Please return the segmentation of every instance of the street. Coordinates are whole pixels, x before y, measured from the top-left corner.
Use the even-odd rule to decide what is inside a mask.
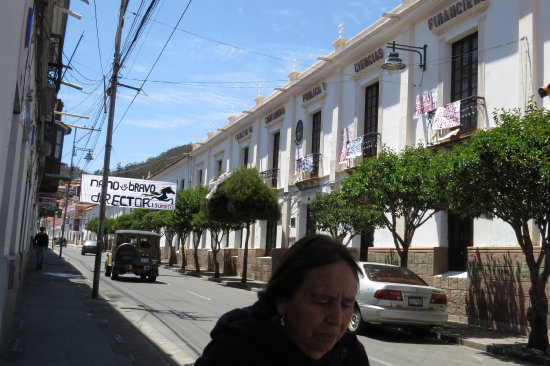
[[[108,299],[140,330],[180,364],[191,364],[200,354],[210,339],[209,333],[220,316],[233,308],[247,306],[256,301],[258,295],[254,292],[223,286],[217,283],[194,277],[185,275],[160,267],[160,273],[156,283],[143,282],[132,274],[121,276],[118,282],[105,277],[102,263],[99,295]],[[518,361],[505,359],[470,348],[443,343],[431,338],[418,339],[394,330],[368,327],[367,334],[358,336],[366,349],[372,366],[422,365],[431,364],[460,365],[526,365]],[[80,248],[69,246],[63,249],[63,257],[79,270],[88,278],[90,285],[93,277],[94,255],[81,255]]]

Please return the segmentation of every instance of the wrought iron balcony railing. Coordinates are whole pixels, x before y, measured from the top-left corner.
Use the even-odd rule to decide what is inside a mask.
[[[271,183],[271,187],[276,188],[277,186],[277,182],[279,170],[278,168],[273,168],[260,172],[260,174],[266,183]]]
[[[460,124],[453,127],[445,128],[441,128],[433,124],[435,123],[436,111],[428,112],[428,137],[429,143],[434,144],[440,143],[452,139],[460,138],[468,136],[477,129],[479,124],[484,120],[486,111],[485,104],[485,98],[480,96],[471,96],[460,100],[459,119]],[[444,107],[444,108],[452,104],[450,103]]]
[[[319,176],[319,172],[321,157],[321,153],[315,153],[307,155],[303,158],[296,160],[296,170],[297,180],[302,180],[311,178],[315,178]]]

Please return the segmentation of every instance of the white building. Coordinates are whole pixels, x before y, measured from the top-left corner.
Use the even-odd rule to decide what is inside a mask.
[[[284,248],[313,230],[308,218],[308,206],[318,193],[331,191],[363,158],[375,156],[384,144],[398,151],[406,146],[420,143],[445,149],[470,135],[474,130],[491,128],[494,124],[491,113],[500,108],[524,108],[532,96],[539,105],[549,108],[550,102],[538,96],[537,89],[550,81],[550,71],[544,69],[545,60],[550,59],[550,33],[545,30],[546,18],[550,11],[550,2],[538,0],[404,0],[401,5],[351,39],[337,38],[332,53],[320,57],[318,62],[302,72],[292,71],[287,83],[265,98],[259,95],[252,107],[238,116],[232,115],[226,125],[194,145],[193,151],[151,178],[157,180],[177,181],[185,189],[209,182],[222,173],[244,165],[257,168],[277,193],[282,209],[282,218],[277,222],[256,222],[251,240],[252,258],[268,256],[272,248]],[[445,284],[436,276],[450,270],[465,272],[469,247],[505,254],[519,251],[514,233],[508,225],[496,220],[462,220],[440,211],[416,232],[411,249],[419,255],[409,263],[432,283]],[[371,246],[369,260],[390,252],[394,246],[391,234],[382,228],[371,235],[355,238],[351,245],[366,260],[367,248]],[[454,118],[460,121],[460,127],[446,128],[434,119],[434,108],[447,106],[452,112],[451,103],[455,103]],[[381,68],[389,51],[397,51],[407,68],[392,74]],[[359,146],[357,156],[347,159],[340,158],[346,141]],[[232,233],[228,242],[229,248],[241,248],[241,233]],[[467,304],[459,304],[455,310],[458,316],[465,316]],[[202,250],[208,251],[210,244],[208,235],[203,235]],[[421,105],[432,112],[426,113]]]
[[[25,274],[30,266],[32,244],[31,239],[38,229],[41,217],[52,216],[57,208],[55,193],[58,187],[61,155],[64,135],[71,130],[55,116],[54,111],[61,111],[62,105],[56,96],[60,86],[62,66],[61,59],[67,16],[60,10],[69,6],[69,0],[57,0],[54,8],[54,1],[17,0],[2,2],[0,14],[0,42],[1,48],[0,65],[3,71],[0,80],[0,291],[0,339],[5,335],[6,327],[15,309],[16,298],[20,294]]]

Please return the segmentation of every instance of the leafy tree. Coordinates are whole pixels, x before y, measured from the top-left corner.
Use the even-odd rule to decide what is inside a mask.
[[[163,233],[165,237],[169,247],[169,266],[177,263],[176,253],[172,244],[174,237],[176,233],[176,227],[175,212],[172,210],[149,210],[153,213],[149,216],[151,219],[152,225],[155,229],[156,232]]]
[[[118,216],[115,220],[115,231],[118,230],[128,230],[132,228],[132,215],[130,214],[125,214]]]
[[[85,226],[86,230],[93,232],[97,234],[99,223],[99,218],[97,217],[95,217],[89,221]]]
[[[201,209],[204,204],[209,190],[203,184],[190,189],[179,191],[176,199],[175,226],[180,236],[183,254],[182,269],[185,269],[185,260],[184,243],[191,233],[194,233],[193,240],[195,268],[196,272],[200,272],[200,264],[198,258],[198,248],[200,243],[200,239],[203,231],[207,226],[207,221],[205,214],[201,213]]]
[[[185,248],[185,243],[187,239],[190,235],[192,231],[192,227],[191,222],[193,214],[190,208],[189,201],[191,200],[193,193],[191,189],[186,190],[182,190],[178,191],[176,200],[175,215],[175,222],[176,230],[179,236],[181,249],[182,253],[182,260],[181,269],[185,270],[186,263]]]
[[[243,167],[234,171],[230,177],[219,185],[217,189],[208,202],[207,212],[211,219],[227,223],[244,224],[246,231],[243,260],[242,277],[241,282],[246,284],[247,278],[248,243],[250,232],[250,225],[257,220],[278,220],[281,215],[281,211],[277,201],[277,197],[272,189],[264,183],[257,170],[253,168],[248,168]]]
[[[343,242],[345,246],[348,246],[352,239],[363,232],[372,232],[377,227],[382,226],[382,221],[380,213],[369,206],[347,199],[340,189],[336,189],[328,194],[319,194],[309,206],[311,218],[315,223],[315,228],[324,231]],[[347,236],[347,241],[343,241]]]
[[[541,350],[546,350],[549,344],[547,329],[548,301],[545,289],[550,273],[550,112],[530,103],[523,114],[519,109],[496,111],[493,116],[497,126],[487,131],[479,131],[470,139],[469,143],[454,150],[449,156],[447,187],[450,209],[464,216],[498,218],[512,227],[523,253],[530,272],[530,307],[527,312],[527,318],[531,327],[528,346]],[[534,247],[532,235],[542,237],[541,245]],[[538,233],[532,234],[529,229],[529,222],[534,222],[538,229]]]
[[[207,229],[211,232],[211,244],[214,266],[214,278],[220,278],[219,267],[219,263],[217,257],[218,254],[221,249],[221,244],[224,235],[227,236],[230,231],[234,231],[242,229],[243,225],[240,223],[234,223],[219,221],[213,219],[208,216],[208,225]],[[205,207],[206,210],[206,204]]]
[[[440,185],[438,158],[433,151],[426,149],[420,144],[416,147],[410,146],[404,148],[399,154],[385,146],[376,158],[364,160],[355,172],[343,182],[342,191],[349,200],[365,204],[371,209],[379,212],[384,226],[392,233],[395,247],[400,258],[400,265],[406,268],[408,260],[408,253],[415,231],[443,207],[444,199]],[[400,220],[404,221],[402,234],[400,228]]]

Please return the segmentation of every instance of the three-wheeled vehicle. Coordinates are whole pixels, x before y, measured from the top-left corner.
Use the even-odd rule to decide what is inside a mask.
[[[143,280],[147,279],[151,282],[155,282],[159,273],[158,268],[160,264],[160,239],[161,235],[153,232],[134,230],[119,230],[115,232],[115,238],[113,250],[107,254],[107,258],[105,262],[105,276],[111,276],[111,280],[117,280],[119,276],[128,273],[132,273],[138,276]]]

